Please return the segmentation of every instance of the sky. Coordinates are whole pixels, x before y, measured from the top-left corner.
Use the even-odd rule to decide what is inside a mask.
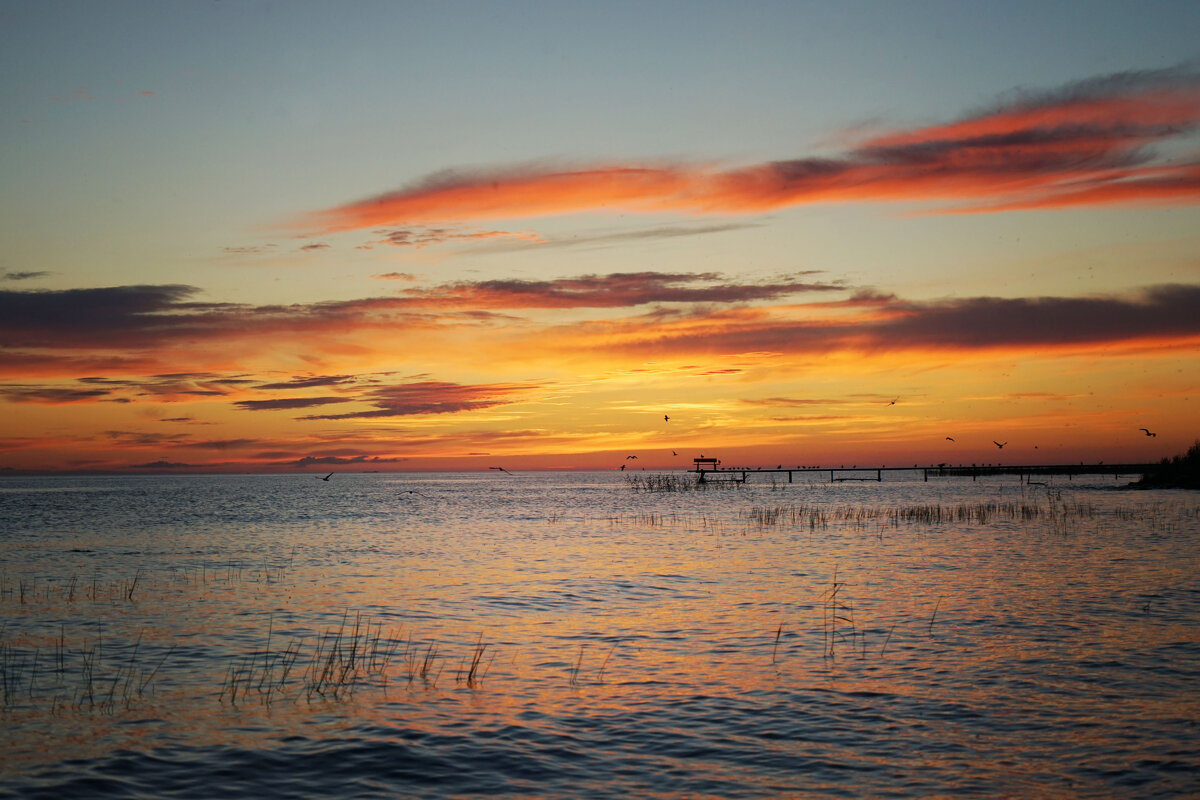
[[[1200,17],[1193,2],[245,2],[2,2],[0,25],[0,472],[305,472],[387,470],[686,468],[700,454],[737,466],[1136,463],[1179,454],[1200,437]]]

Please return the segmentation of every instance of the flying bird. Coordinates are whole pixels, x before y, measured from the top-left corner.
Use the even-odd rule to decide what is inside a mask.
[[[1004,446],[1007,445],[1007,442],[1003,443],[995,442],[997,441],[993,440],[993,444],[995,444],[999,449],[1003,449]]]
[[[678,454],[676,451],[672,450],[672,454],[673,456],[677,456]]]
[[[502,467],[497,466],[493,466],[488,469],[494,470],[498,470],[507,474],[512,474]]]
[[[664,421],[669,421],[670,417],[668,415],[664,415]]]
[[[948,441],[955,442],[955,438],[951,437],[948,436],[944,438]]]
[[[327,475],[320,479],[324,481],[329,481],[331,477],[334,473],[330,473]]]
[[[891,400],[888,404],[889,405],[895,405],[899,398],[898,397],[896,398]]]
[[[1140,428],[1138,429],[1146,433],[1144,434],[1149,437],[1155,437],[1158,435],[1154,432],[1150,432],[1147,428]]]
[[[630,455],[626,457],[626,460],[636,459],[639,457],[636,455]]]

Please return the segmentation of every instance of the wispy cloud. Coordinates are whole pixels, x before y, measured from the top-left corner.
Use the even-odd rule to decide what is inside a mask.
[[[922,301],[881,298],[869,307],[849,302],[844,316],[814,318],[780,309],[704,310],[675,320],[657,319],[651,332],[635,320],[598,322],[564,331],[558,339],[563,347],[591,346],[631,353],[732,354],[753,352],[810,353],[845,351],[869,353],[908,350],[965,352],[998,348],[1024,350],[1123,343],[1146,344],[1196,341],[1200,336],[1200,285],[1163,285],[1122,296],[1004,298],[986,297]]]
[[[819,405],[837,405],[845,402],[845,399],[819,398],[770,397],[755,399],[741,399],[742,404],[769,407],[779,407],[786,408]]]
[[[777,298],[785,295],[846,289],[839,281],[827,283],[799,280],[809,272],[771,282],[734,282],[714,273],[682,274],[643,272],[542,281],[496,281],[462,282],[401,289],[397,296],[279,306],[193,302],[200,289],[184,285],[142,285],[48,291],[0,290],[0,338],[10,349],[96,349],[117,347],[136,351],[152,341],[161,347],[177,340],[251,339],[271,334],[302,334],[310,339],[315,332],[379,328],[395,332],[404,326],[425,327],[439,324],[484,323],[495,319],[492,309],[616,307],[651,303],[740,302]]]
[[[502,384],[468,385],[438,381],[421,381],[390,386],[380,387],[361,399],[375,408],[370,410],[332,415],[312,415],[301,419],[324,420],[446,414],[485,409],[509,403],[514,395],[524,394],[539,387],[531,384]]]
[[[399,295],[414,305],[435,307],[524,309],[529,308],[602,308],[633,307],[655,303],[743,303],[813,292],[845,291],[847,287],[841,281],[821,282],[799,280],[813,273],[766,282],[736,282],[727,280],[718,273],[673,273],[639,272],[592,275],[546,281],[494,280],[449,283],[429,288],[402,290]]]
[[[52,273],[45,271],[19,271],[17,272],[7,272],[0,276],[0,280],[11,281],[31,280],[51,275]]]
[[[247,400],[235,402],[235,406],[244,410],[283,410],[305,408],[331,404],[349,402],[350,398],[340,397],[330,397],[291,398],[282,398],[258,400]]]
[[[33,386],[9,385],[0,387],[0,396],[11,402],[50,405],[59,405],[107,400],[112,401],[111,391],[104,389],[70,388],[47,386]]]
[[[256,255],[261,255],[270,251],[277,247],[273,242],[261,245],[251,245],[229,246],[223,248],[222,251],[225,255],[235,256]]]
[[[403,463],[409,459],[401,457],[383,457],[362,454],[353,456],[306,456],[296,460],[287,462],[283,465],[292,467],[327,466],[359,465],[380,464],[390,464]]]
[[[698,236],[749,229],[760,227],[759,223],[739,223],[699,225],[672,225],[596,234],[577,234],[555,238],[546,238],[531,245],[505,244],[492,245],[489,250],[511,250],[520,247],[536,246],[541,249],[554,248],[577,248],[596,247],[627,242],[648,241]]]
[[[317,376],[295,377],[287,381],[276,382],[260,384],[254,388],[262,390],[281,390],[302,389],[326,386],[335,386],[350,383],[355,380],[355,376],[345,375],[335,375],[331,376]]]
[[[299,224],[328,232],[532,217],[592,211],[657,213],[730,214],[760,213],[809,203],[897,201],[952,204],[951,209],[982,211],[1013,208],[1149,202],[1200,203],[1200,163],[1157,158],[1151,147],[1194,133],[1200,123],[1200,75],[1177,69],[1121,73],[1088,80],[1048,92],[1023,92],[955,122],[880,135],[834,157],[802,157],[731,168],[691,163],[613,163],[564,168],[536,164],[488,171],[443,171],[402,189],[314,213]]]
[[[429,246],[457,242],[477,243],[484,241],[515,241],[533,244],[538,244],[546,241],[544,237],[528,231],[461,231],[445,228],[412,228],[406,229],[378,230],[374,232],[383,237],[370,243],[419,249]]]

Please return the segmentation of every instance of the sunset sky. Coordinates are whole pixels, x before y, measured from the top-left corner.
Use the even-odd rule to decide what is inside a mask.
[[[6,2],[0,17],[0,471],[294,471],[583,468],[686,467],[700,453],[734,464],[1054,463],[1144,461],[1181,453],[1200,436],[1200,16],[1194,2],[520,2]]]

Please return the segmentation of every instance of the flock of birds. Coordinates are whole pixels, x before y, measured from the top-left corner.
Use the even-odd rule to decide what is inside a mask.
[[[1143,427],[1138,429],[1143,432],[1147,437],[1156,437],[1157,433],[1149,430],[1148,428]],[[991,441],[998,449],[1002,450],[1008,445],[1007,441],[1002,442],[994,440]],[[893,407],[901,398],[895,397],[886,404]],[[625,461],[635,460],[639,457],[636,455],[627,455]],[[946,436],[945,440],[956,444],[956,439],[951,436]],[[621,464],[619,468],[622,471],[626,470],[627,464]],[[669,415],[664,414],[663,421],[670,421]],[[671,451],[672,456],[679,456],[676,450]],[[775,469],[783,469],[782,465],[778,465]],[[1038,445],[1034,445],[1033,449],[1038,449]],[[797,467],[798,470],[803,467]]]
[[[1149,430],[1148,428],[1142,427],[1138,429],[1143,432],[1147,437],[1157,437],[1157,433]],[[511,475],[513,474],[501,466],[492,466],[488,469],[499,471]],[[997,448],[1002,450],[1009,442],[1001,442],[994,440],[992,442]],[[637,455],[632,454],[625,457],[626,462],[639,459]],[[323,477],[318,476],[320,480],[329,481],[334,473],[331,472]],[[896,397],[886,404],[893,407],[900,398]],[[945,440],[953,443],[957,441],[950,436],[946,436]],[[625,471],[627,464],[622,463],[619,467],[620,471]],[[663,418],[666,423],[670,421],[669,415],[664,414]],[[672,456],[679,456],[676,450],[671,451]],[[783,469],[781,464],[775,469]],[[421,494],[414,490],[410,493]],[[1038,449],[1035,444],[1034,449]],[[797,469],[804,468],[798,466]],[[699,457],[703,458],[703,454]]]

